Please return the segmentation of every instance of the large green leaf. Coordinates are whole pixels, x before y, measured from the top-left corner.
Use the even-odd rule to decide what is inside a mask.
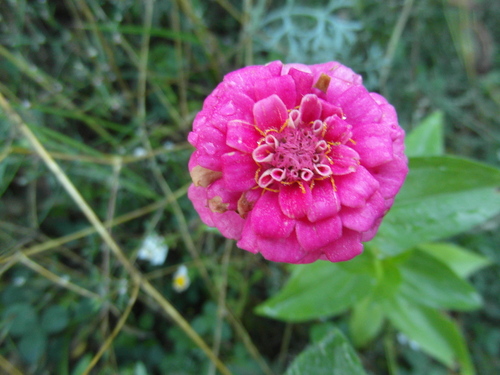
[[[400,270],[402,278],[402,283],[400,287],[400,293],[410,299],[427,306],[443,309],[468,310],[476,309],[481,307],[482,303],[481,297],[469,283],[458,276],[449,268],[444,264],[435,258],[421,251],[413,251],[410,257],[401,265]]]
[[[366,375],[359,359],[347,340],[339,330],[334,329],[320,342],[310,346],[305,350],[295,359],[284,375],[347,375]]]
[[[407,136],[405,141],[406,147],[406,155],[409,157],[424,156],[433,156],[442,155],[444,152],[444,140],[443,111],[435,111],[422,120],[422,122]]]
[[[485,221],[500,212],[500,170],[492,167],[465,159],[447,156],[437,157],[416,158],[410,159],[410,173],[390,212],[386,216],[377,235],[372,241],[372,245],[377,247],[387,255],[395,255],[421,243],[428,242],[454,235],[469,229]]]
[[[472,252],[466,249],[450,243],[428,243],[419,245],[418,249],[426,252],[444,263],[458,275],[463,278],[466,278],[477,271],[492,264],[491,260],[485,257]]]
[[[461,375],[472,375],[475,373],[467,347],[463,336],[454,321],[447,316],[432,308],[423,306],[412,302],[400,297],[384,303],[384,310],[392,324],[409,338],[418,344],[423,351],[449,367],[454,369],[456,363],[461,364]]]
[[[47,343],[47,338],[45,333],[40,326],[33,328],[30,333],[22,336],[19,341],[19,350],[22,356],[27,362],[32,363],[37,362],[44,353],[46,349]]]
[[[6,323],[10,333],[15,336],[29,335],[33,330],[39,326],[39,322],[38,317],[36,311],[33,306],[27,303],[17,303],[11,305],[6,308],[3,314],[3,322]]]
[[[42,327],[45,332],[50,334],[59,332],[66,328],[69,322],[69,315],[67,309],[60,305],[52,305],[47,308],[42,315],[41,324]]]
[[[364,347],[376,337],[380,332],[383,326],[385,316],[382,306],[370,296],[364,299],[355,305],[349,317],[349,329],[353,344],[357,347]]]
[[[295,322],[336,315],[342,313],[355,303],[369,294],[375,285],[376,281],[372,271],[367,271],[371,260],[367,252],[350,261],[349,271],[338,264],[322,261],[306,265],[300,265],[295,267],[288,282],[280,292],[256,308],[256,313],[277,319]]]

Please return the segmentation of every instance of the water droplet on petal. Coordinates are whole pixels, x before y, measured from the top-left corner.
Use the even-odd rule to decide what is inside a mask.
[[[236,110],[234,105],[232,101],[229,101],[225,106],[221,108],[220,113],[225,116],[230,116],[234,114]]]

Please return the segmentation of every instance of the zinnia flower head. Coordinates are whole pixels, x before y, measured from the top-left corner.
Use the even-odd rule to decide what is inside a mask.
[[[250,66],[228,74],[204,102],[203,109],[196,117],[188,140],[196,149],[188,163],[193,182],[188,191],[188,195],[204,223],[217,228],[224,236],[237,240],[238,247],[254,253],[261,253],[267,260],[294,263],[309,263],[321,259],[334,262],[349,260],[363,251],[362,241],[368,241],[374,236],[384,215],[389,209],[407,174],[407,159],[404,153],[404,130],[399,126],[395,110],[381,95],[368,92],[362,84],[362,78],[350,69],[336,62],[308,66],[300,64],[283,64],[278,61],[263,66]]]

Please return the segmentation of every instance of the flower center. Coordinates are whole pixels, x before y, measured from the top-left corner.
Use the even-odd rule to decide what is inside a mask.
[[[300,122],[300,112],[295,109],[289,112],[289,117],[281,129],[268,129],[264,134],[263,138],[259,141],[259,145],[253,152],[253,158],[260,167],[256,176],[256,182],[260,187],[270,189],[277,183],[286,184],[301,183],[310,183],[315,180],[328,178],[332,175],[331,162],[328,156],[331,150],[330,146],[323,138],[326,128],[324,123],[320,120],[316,120],[307,124]]]

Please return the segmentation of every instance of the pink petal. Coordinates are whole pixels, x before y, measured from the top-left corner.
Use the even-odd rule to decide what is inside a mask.
[[[283,69],[284,64],[280,61],[278,60],[267,63],[264,67],[264,68],[268,70],[272,76],[280,76]]]
[[[327,130],[324,137],[327,142],[339,143],[343,144],[347,143],[352,136],[352,126],[342,119],[336,115],[334,115],[325,119]]]
[[[312,252],[307,252],[305,256],[298,261],[295,262],[295,264],[307,264],[312,263],[318,260],[322,256],[322,252],[320,251],[316,251]]]
[[[250,189],[256,185],[255,177],[258,167],[249,154],[243,154],[236,151],[234,152],[227,153],[221,156],[222,163],[223,179],[229,191],[239,191],[241,192]]]
[[[382,113],[379,107],[369,94],[367,90],[362,86],[355,86],[346,91],[336,100],[337,104],[341,107],[344,113],[347,117],[346,121],[353,124],[353,122],[360,123],[374,123],[378,122],[382,115]]]
[[[225,83],[220,83],[210,96],[206,98],[203,105],[203,109],[195,118],[193,125],[193,130],[196,131],[205,127],[213,127],[225,134],[228,121],[236,119],[248,122],[253,122],[253,115],[252,111],[255,101],[243,92],[235,92]]]
[[[331,147],[331,152],[329,156],[333,163],[330,167],[333,175],[342,175],[349,174],[355,172],[359,165],[360,157],[356,151],[349,147],[345,145],[335,145]]]
[[[196,138],[198,153],[198,162],[202,167],[216,171],[220,171],[222,169],[221,160],[221,155],[232,150],[230,147],[225,144],[225,135],[220,131],[212,127],[205,127],[197,131],[196,136],[191,136],[192,139]]]
[[[228,122],[236,119],[249,122],[253,120],[253,115],[252,111],[255,101],[246,95],[242,93],[230,91],[226,91],[224,97],[221,99],[217,109],[210,118],[211,122],[218,128],[222,130],[226,127]]]
[[[365,205],[357,208],[343,207],[339,214],[344,226],[350,229],[360,232],[368,231],[374,224],[377,219],[384,215],[386,209],[384,200],[380,193],[377,190],[367,201]]]
[[[225,135],[219,130],[213,127],[209,126],[204,127],[196,131],[197,137],[197,143],[196,147],[201,151],[209,155],[213,155],[217,154],[220,150],[219,144],[222,144],[226,149],[225,142]]]
[[[312,65],[311,69],[315,74],[324,73],[328,74],[332,77],[338,78],[356,85],[362,85],[362,77],[354,72],[353,70],[339,63],[334,61],[320,64]]]
[[[226,144],[231,147],[242,152],[251,154],[253,150],[257,147],[257,142],[263,136],[257,132],[254,125],[244,122],[237,120],[233,120],[228,123],[227,130]]]
[[[312,196],[311,191],[307,185],[302,186],[306,192],[302,192],[297,183],[292,185],[282,185],[279,192],[279,202],[282,212],[287,216],[292,219],[298,219],[303,218],[306,214],[312,202]]]
[[[212,217],[216,228],[221,232],[221,234],[227,238],[238,240],[241,236],[242,232],[245,222],[235,211],[229,211],[222,213],[212,213]]]
[[[224,78],[224,83],[228,90],[236,92],[242,92],[249,96],[252,99],[256,101],[254,86],[254,83],[262,80],[271,79],[274,75],[273,70],[262,66],[250,66],[243,68],[227,74]]]
[[[373,225],[369,230],[362,233],[361,236],[361,241],[366,242],[371,240],[372,239],[373,239],[377,232],[379,227],[382,222],[383,217],[381,217],[375,221]]]
[[[291,76],[286,75],[282,76],[276,77],[266,80],[261,79],[255,82],[255,96],[257,100],[264,99],[272,95],[278,95],[281,99],[287,108],[294,108],[296,101],[296,93],[295,82]]]
[[[334,215],[340,210],[340,201],[330,181],[328,180],[315,182],[316,183],[311,191],[312,199],[310,206],[308,207],[307,218],[312,222],[325,219]]]
[[[342,237],[321,249],[328,259],[332,262],[336,262],[345,261],[349,260],[362,253],[363,249],[363,246],[361,242],[361,233],[344,228],[343,230]]]
[[[322,107],[322,109],[321,118],[325,119],[331,116],[335,115],[339,117],[342,117],[342,112],[341,108],[330,103],[324,100],[320,100]]]
[[[197,160],[199,165],[205,168],[215,171],[220,171],[222,170],[222,166],[221,159],[219,155],[210,156],[204,153],[199,153]]]
[[[327,245],[341,237],[342,233],[342,223],[338,215],[326,219],[325,220],[313,222],[299,220],[296,224],[296,228],[297,238],[301,246],[307,251],[314,251]]]
[[[222,198],[222,202],[229,204],[227,208],[229,210],[236,211],[237,209],[238,201],[241,196],[241,192],[234,192],[230,191],[224,182],[223,179],[219,179],[208,186],[207,191],[207,199],[211,199],[218,196]]]
[[[321,113],[322,109],[321,103],[316,95],[308,94],[303,97],[300,105],[299,110],[301,113],[301,119],[303,123],[308,124],[320,118]]]
[[[390,198],[395,196],[399,191],[405,179],[408,172],[407,159],[405,155],[399,156],[397,154],[393,160],[370,170],[373,176],[380,184],[380,192],[384,198]]]
[[[212,213],[208,207],[207,200],[207,195],[206,188],[193,186],[195,184],[191,184],[189,188],[187,193],[188,197],[191,201],[195,209],[198,213],[203,223],[209,226],[213,227],[215,226],[214,222],[212,218]]]
[[[351,82],[337,78],[332,78],[326,94],[326,98],[328,102],[337,104],[337,100],[343,93],[347,91],[351,88],[356,86]]]
[[[393,159],[393,143],[388,129],[380,124],[369,124],[365,125],[359,126],[353,128],[353,139],[356,143],[352,145],[353,149],[357,151],[361,159],[361,164],[370,168],[386,163]]]
[[[265,259],[276,262],[297,263],[307,254],[301,249],[294,232],[290,236],[282,238],[265,238],[259,237],[257,241],[259,249],[259,251]]]
[[[377,93],[371,92],[370,95],[375,102],[379,105],[389,104],[388,103],[388,101],[381,95]]]
[[[297,95],[296,102],[293,107],[299,104],[303,96],[311,92],[311,88],[313,84],[313,78],[312,74],[308,73],[305,71],[299,70],[295,68],[289,68],[288,75],[292,77],[294,81]]]
[[[343,206],[355,207],[359,207],[365,204],[366,200],[373,195],[373,194],[380,186],[376,178],[362,166],[358,166],[356,172],[349,174],[335,177],[335,181],[337,188],[337,193],[340,198],[340,201]]]
[[[199,153],[196,149],[191,156],[188,163],[188,170],[191,171],[195,166],[199,165],[198,160],[198,153]]]
[[[404,144],[405,132],[399,125],[397,115],[395,110],[393,106],[389,104],[384,104],[380,106],[383,114],[380,120],[380,124],[389,130],[391,138],[393,142],[393,154],[400,155],[404,154],[405,145]]]
[[[274,128],[275,129],[280,129],[285,122],[288,116],[287,107],[286,109],[285,105],[278,95],[274,94],[270,96],[257,102],[254,106],[253,111],[256,125],[260,130],[264,132],[268,129]]]
[[[249,215],[246,220],[242,231],[241,238],[238,240],[237,245],[241,249],[249,251],[255,254],[258,252],[258,237],[254,232],[251,220],[251,215]]]
[[[289,73],[292,69],[310,74],[312,73],[312,71],[308,65],[297,63],[290,63],[288,64],[284,64],[282,68],[281,75],[285,75],[288,74],[293,75]]]
[[[292,232],[295,226],[295,220],[289,218],[283,214],[279,205],[277,193],[266,191],[256,203],[253,209],[249,215],[251,215],[253,228],[256,234],[263,237],[280,238],[288,237]]]

